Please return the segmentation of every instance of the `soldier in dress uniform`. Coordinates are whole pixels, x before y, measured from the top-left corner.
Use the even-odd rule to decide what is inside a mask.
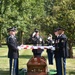
[[[64,33],[64,29],[60,28],[57,28],[57,33],[58,35],[55,39],[55,49],[56,47],[55,52],[55,59],[56,63],[57,75],[66,75],[66,59],[68,56],[68,51],[67,47],[68,49],[67,44],[67,38],[65,34]]]
[[[32,44],[35,46],[43,46],[44,45],[44,41],[42,37],[39,35],[39,32],[36,28],[32,35]],[[40,56],[38,57],[40,57],[43,51],[43,49],[34,49],[32,50],[34,57]]]
[[[15,36],[16,32],[16,28],[14,27],[10,28],[8,30],[9,35],[8,35],[7,39],[8,53],[9,62],[10,70],[10,75],[12,74],[12,65],[13,67],[13,75],[18,75],[18,63],[19,51],[18,53],[19,48],[17,48],[17,40]],[[14,61],[14,65],[13,63]]]
[[[47,49],[48,60],[49,64],[50,66],[50,64],[53,65],[53,57],[54,51],[50,49]],[[52,34],[49,34],[49,35],[46,41],[47,42],[47,46],[55,45],[54,44],[54,40],[52,38]]]

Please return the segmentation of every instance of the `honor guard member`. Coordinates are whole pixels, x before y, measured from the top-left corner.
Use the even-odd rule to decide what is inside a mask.
[[[54,54],[53,50],[49,49],[47,49],[48,60],[49,64],[50,66],[50,64],[53,65],[53,54]],[[49,35],[46,41],[47,42],[47,46],[52,46],[54,44],[54,40],[52,38],[52,34],[49,34]]]
[[[44,42],[43,39],[39,34],[39,32],[36,28],[32,35],[32,44],[35,46],[44,46]],[[34,57],[40,57],[43,51],[43,49],[34,49],[32,50]]]
[[[8,31],[9,35],[8,35],[7,39],[8,53],[9,62],[10,70],[10,75],[12,74],[12,70],[13,71],[13,75],[18,75],[18,60],[19,54],[18,50],[19,50],[17,47],[17,40],[15,36],[16,32],[16,28],[14,26],[13,28],[9,28]],[[12,68],[13,65],[13,69]],[[13,63],[14,63],[15,64],[13,64]]]
[[[68,56],[68,51],[67,47],[68,49],[67,44],[67,38],[65,34],[64,33],[64,29],[60,28],[57,28],[57,36],[55,40],[55,49],[56,47],[55,52],[55,59],[56,63],[57,75],[66,75],[66,59]]]
[[[55,36],[54,39],[54,48],[55,46],[54,56],[55,58],[55,54],[58,48],[57,49],[58,46],[57,41],[59,34],[58,35],[58,30],[56,28],[54,31]],[[54,75],[58,75],[56,74],[58,73],[54,74]],[[57,64],[56,63],[56,65],[57,65]],[[57,69],[57,68],[56,67],[56,69]]]

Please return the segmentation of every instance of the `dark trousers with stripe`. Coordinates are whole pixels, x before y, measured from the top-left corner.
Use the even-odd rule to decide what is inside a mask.
[[[10,75],[12,75],[13,72],[13,75],[18,75],[18,58],[10,58],[9,61],[10,71]],[[13,67],[13,68],[12,69],[12,67]]]
[[[53,65],[53,58],[54,52],[49,49],[48,48],[47,53],[49,65]]]
[[[66,58],[62,57],[55,57],[56,64],[57,74],[58,75],[66,75]]]

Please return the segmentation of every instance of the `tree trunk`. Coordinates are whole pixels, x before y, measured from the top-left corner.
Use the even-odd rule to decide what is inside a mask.
[[[1,25],[0,28],[0,47],[2,47],[1,42]]]
[[[72,58],[73,58],[73,52],[72,45],[73,47],[72,41],[69,41],[69,57]]]
[[[18,34],[19,38],[18,36],[18,41],[19,45],[23,44],[23,38],[22,31],[19,31]]]

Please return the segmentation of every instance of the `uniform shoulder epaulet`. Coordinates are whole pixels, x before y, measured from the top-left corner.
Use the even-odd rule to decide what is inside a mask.
[[[9,35],[7,39],[8,43],[9,41],[9,39],[14,37]]]
[[[15,37],[11,35],[10,37],[9,35],[9,38],[13,38]]]
[[[61,37],[63,38],[67,38],[67,36],[65,34]]]

